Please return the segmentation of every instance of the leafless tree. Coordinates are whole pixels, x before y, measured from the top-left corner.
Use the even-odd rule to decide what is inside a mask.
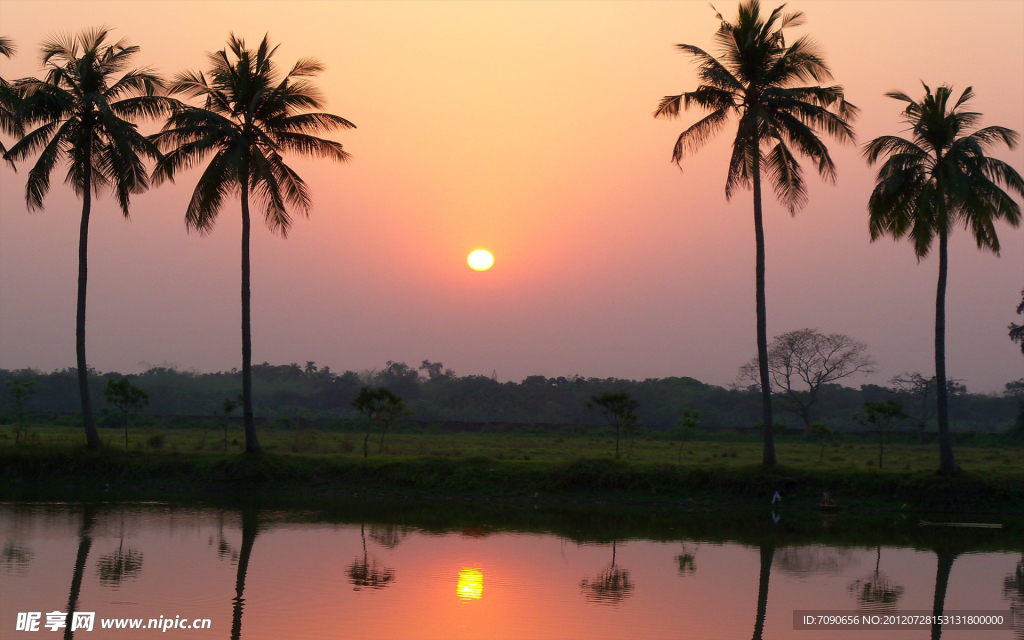
[[[917,406],[917,410],[912,410],[911,416],[917,427],[919,444],[924,442],[924,434],[928,421],[935,415],[936,405],[934,401],[935,383],[935,377],[926,377],[918,372],[905,372],[890,379],[889,383],[895,391],[908,395],[913,402]]]
[[[811,422],[811,409],[822,387],[860,373],[869,374],[875,372],[876,361],[867,353],[867,345],[844,334],[824,334],[815,329],[806,328],[785,333],[775,337],[768,350],[768,365],[773,392],[785,399],[788,408],[804,421],[805,433],[809,433]],[[760,380],[758,359],[754,358],[740,368],[738,383],[748,383],[759,387]]]

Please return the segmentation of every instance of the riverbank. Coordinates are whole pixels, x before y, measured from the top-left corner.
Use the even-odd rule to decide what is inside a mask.
[[[500,460],[488,457],[388,456],[369,457],[264,453],[253,455],[196,452],[88,450],[84,449],[0,446],[0,474],[7,499],[33,499],[39,491],[115,492],[135,500],[162,499],[176,495],[254,494],[332,499],[370,494],[383,498],[435,500],[467,500],[544,504],[610,504],[717,508],[755,506],[784,506],[794,509],[815,510],[826,490],[841,511],[1020,513],[1024,504],[1024,473],[996,469],[968,470],[953,478],[926,471],[849,467],[832,468],[784,466],[768,472],[755,464],[702,465],[619,461],[608,458],[585,458],[574,460]],[[782,503],[771,503],[776,492]]]

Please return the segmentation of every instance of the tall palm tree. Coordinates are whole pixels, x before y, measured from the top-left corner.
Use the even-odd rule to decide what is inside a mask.
[[[20,121],[16,116],[16,111],[18,103],[18,94],[8,81],[0,76],[0,132],[18,136],[23,132]],[[11,58],[17,50],[12,40],[0,35],[0,55]],[[13,163],[7,156],[7,149],[0,139],[0,153],[13,167]]]
[[[250,197],[256,197],[270,231],[286,236],[292,222],[287,205],[308,217],[311,207],[311,195],[305,182],[281,158],[284,152],[345,162],[350,158],[339,143],[315,136],[332,130],[355,128],[351,122],[328,113],[302,111],[323,108],[322,95],[308,79],[323,70],[322,63],[310,58],[300,59],[287,73],[281,74],[272,58],[276,50],[265,36],[257,50],[247,49],[244,41],[230,34],[227,49],[208,54],[209,79],[201,72],[185,72],[175,76],[171,91],[204,100],[203,108],[183,107],[170,116],[161,132],[150,138],[168,154],[156,167],[154,177],[157,182],[173,178],[178,171],[197,166],[206,156],[213,154],[193,193],[186,211],[186,227],[204,234],[211,231],[227,196],[240,195],[242,220],[242,348],[243,404],[246,452],[259,451],[253,413],[251,371],[250,294]]]
[[[989,126],[970,133],[965,131],[980,121],[981,113],[966,110],[966,103],[976,95],[969,86],[951,106],[952,88],[944,85],[934,92],[925,84],[925,96],[919,103],[900,91],[888,92],[886,96],[907,103],[902,115],[911,133],[910,139],[897,136],[881,136],[864,145],[864,154],[869,164],[874,164],[883,155],[887,157],[877,173],[876,185],[868,201],[870,235],[872,241],[887,235],[897,240],[906,236],[912,241],[919,261],[928,254],[935,236],[939,237],[939,269],[936,302],[935,331],[935,370],[941,473],[955,473],[959,470],[953,455],[949,430],[945,352],[945,305],[948,237],[954,227],[962,225],[973,235],[979,249],[988,249],[998,255],[1000,247],[993,221],[1001,218],[1015,227],[1020,223],[1020,207],[1002,187],[1024,195],[1024,182],[1019,174],[1005,162],[985,156],[985,151],[1001,142],[1013,150],[1019,138],[1016,132],[1000,126]]]
[[[38,126],[24,135],[8,152],[9,159],[21,160],[39,151],[39,156],[27,177],[26,200],[29,210],[41,209],[50,185],[50,176],[58,163],[70,166],[65,180],[83,200],[80,226],[76,337],[77,368],[84,426],[89,448],[102,446],[92,415],[85,347],[85,337],[88,235],[92,198],[108,188],[112,190],[125,217],[129,217],[129,196],[141,193],[149,187],[149,178],[144,163],[144,158],[159,159],[157,147],[137,131],[134,119],[157,117],[168,113],[175,101],[159,94],[163,82],[149,67],[127,70],[130,59],[140,50],[123,39],[108,45],[109,28],[93,28],[76,35],[57,35],[43,42],[41,53],[45,77],[18,80],[14,85],[24,98],[17,112],[26,127]]]
[[[680,165],[685,156],[694,153],[725,127],[732,115],[739,120],[724,190],[728,200],[739,187],[753,188],[756,250],[756,295],[757,339],[764,439],[763,464],[769,468],[776,465],[768,362],[765,281],[765,251],[761,195],[762,172],[766,175],[778,199],[794,215],[809,199],[802,171],[794,152],[813,161],[821,177],[833,183],[836,178],[836,168],[823,141],[818,137],[822,131],[843,142],[852,142],[854,134],[850,124],[858,109],[845,101],[842,86],[802,86],[805,81],[820,83],[833,78],[814,42],[804,35],[787,47],[782,29],[803,24],[803,12],[783,13],[784,4],[763,18],[758,0],[749,0],[740,4],[737,20],[732,24],[716,14],[721,23],[714,39],[720,50],[720,60],[694,45],[680,44],[676,47],[697,59],[699,85],[695,90],[663,98],[653,116],[675,119],[680,111],[694,106],[712,112],[681,133],[675,145],[671,160]]]

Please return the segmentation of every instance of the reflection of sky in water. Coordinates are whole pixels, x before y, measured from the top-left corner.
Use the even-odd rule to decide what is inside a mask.
[[[228,640],[236,615],[243,640],[279,639],[378,638],[406,639],[633,638],[711,639],[751,637],[757,611],[761,549],[737,544],[633,540],[581,544],[551,535],[506,533],[479,535],[425,533],[409,527],[282,522],[281,516],[248,518],[245,542],[238,512],[180,510],[150,506],[123,512],[113,509],[98,510],[88,536],[78,609],[106,617],[156,617],[163,615],[212,618],[213,630],[200,637]],[[887,547],[833,547],[817,544],[781,546],[774,550],[763,636],[775,640],[883,640],[878,631],[797,632],[792,630],[793,609],[932,610],[938,556],[931,550]],[[65,610],[77,558],[81,557],[82,514],[75,506],[20,509],[0,505],[0,629],[12,628],[18,611]],[[1020,552],[958,554],[951,567],[945,609],[1024,609]],[[1009,640],[1022,635],[1010,631],[984,632],[985,640]],[[125,633],[97,629],[84,638],[123,638]],[[234,611],[241,566],[245,610]],[[943,639],[980,637],[975,633],[944,630]],[[929,638],[927,630],[899,633],[904,640]],[[487,598],[483,598],[483,575],[487,575]]]

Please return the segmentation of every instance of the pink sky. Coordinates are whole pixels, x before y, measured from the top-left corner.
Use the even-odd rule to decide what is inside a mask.
[[[695,87],[693,67],[672,45],[683,42],[709,48],[717,22],[706,2],[159,2],[5,0],[0,6],[0,33],[16,40],[20,55],[0,63],[5,79],[38,73],[38,43],[49,34],[105,24],[143,48],[135,60],[168,74],[204,67],[204,52],[222,48],[230,30],[254,44],[269,30],[282,66],[309,55],[327,64],[319,80],[330,110],[359,127],[336,136],[355,157],[348,166],[294,159],[293,165],[312,187],[316,206],[310,220],[298,220],[286,241],[258,227],[253,239],[253,358],[274,363],[314,361],[339,370],[381,367],[386,360],[440,360],[460,374],[491,374],[514,381],[531,374],[642,378],[685,375],[721,385],[733,380],[740,365],[755,354],[752,204],[749,192],[725,201],[724,182],[731,129],[678,170],[669,160],[674,139],[699,113],[666,122],[650,117],[660,97]],[[185,233],[183,212],[198,173],[134,199],[131,223],[122,219],[109,196],[93,205],[87,343],[89,363],[100,370],[138,371],[158,362],[206,371],[240,367],[239,217],[237,204],[226,208],[210,237]],[[917,264],[909,243],[868,242],[866,205],[873,177],[855,148],[831,145],[840,173],[836,187],[810,178],[810,204],[793,219],[771,199],[766,208],[768,335],[807,326],[849,334],[869,344],[881,371],[867,381],[881,383],[904,369],[931,373],[936,259]],[[850,101],[863,108],[857,127],[860,142],[901,129],[898,104],[881,94],[896,88],[918,96],[921,81],[974,87],[984,122],[1024,131],[1024,2],[864,2],[791,2],[809,21],[795,32],[816,37]],[[77,231],[81,205],[56,174],[45,211],[28,214],[23,201],[26,166],[0,169],[0,368],[73,366]],[[976,391],[995,391],[1024,373],[1024,359],[1005,334],[1024,285],[1023,232],[999,225],[1002,257],[978,252],[962,230],[951,239],[946,369]],[[486,273],[471,272],[464,259],[476,247],[492,250],[497,264]],[[1021,147],[996,153],[1024,173]],[[715,5],[729,17],[737,10],[732,1]]]

